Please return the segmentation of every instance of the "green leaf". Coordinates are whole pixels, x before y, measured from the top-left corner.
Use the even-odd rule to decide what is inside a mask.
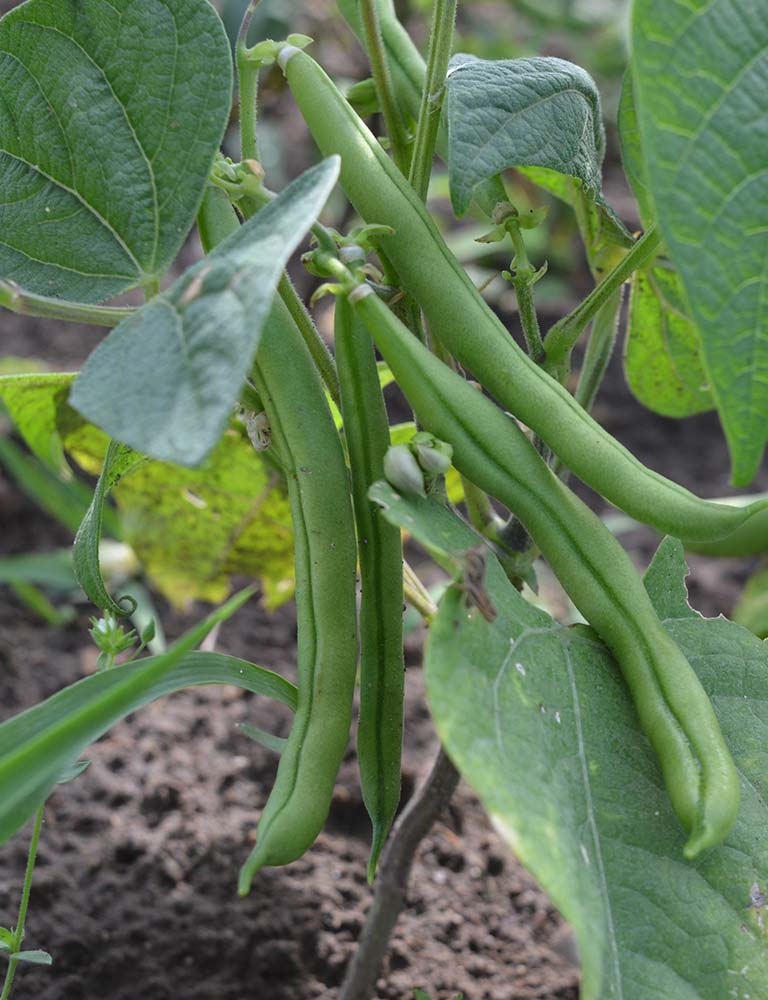
[[[51,966],[53,963],[52,957],[48,952],[41,950],[31,950],[27,951],[21,951],[13,953],[10,957],[14,961],[37,965]]]
[[[283,269],[289,257],[317,217],[337,179],[340,160],[333,156],[307,171],[201,261],[194,265],[172,286],[114,329],[89,357],[75,383],[69,400],[78,411],[113,437],[150,456],[190,467],[198,466],[221,438],[253,359]]]
[[[67,548],[49,552],[25,554],[0,558],[0,584],[17,583],[30,583],[65,592],[77,589],[77,581],[74,574],[71,549]]]
[[[67,784],[73,781],[86,771],[90,765],[90,760],[78,760],[67,765],[58,777],[56,784],[60,785]]]
[[[493,556],[487,541],[465,522],[437,501],[415,495],[404,496],[398,492],[386,481],[373,483],[368,492],[369,499],[380,506],[386,519],[412,535],[429,553],[436,562],[452,576],[457,577],[462,575],[466,551],[482,545],[487,558],[485,585],[490,592],[504,587],[507,578],[497,559]],[[524,601],[523,606],[529,609],[532,624],[538,623],[539,611]]]
[[[701,361],[701,343],[696,329],[689,319],[679,278],[676,272],[662,267],[636,272],[632,279],[625,356],[625,372],[630,388],[638,400],[653,411],[669,417],[683,417],[713,409],[714,403],[708,384],[708,378]]]
[[[111,489],[128,473],[146,460],[123,444],[113,441],[109,446],[90,506],[84,517],[75,537],[73,551],[73,566],[78,582],[89,599],[104,612],[119,618],[131,615],[137,606],[131,597],[123,596],[118,603],[108,593],[101,571],[100,560],[100,547],[104,504]]]
[[[8,929],[0,926],[0,950],[10,952],[13,948],[15,944],[15,935]]]
[[[210,684],[229,684],[276,699],[295,710],[297,694],[295,687],[278,675],[242,660],[220,654],[190,652],[218,622],[231,615],[252,592],[247,591],[226,604],[189,632],[164,654],[131,663],[89,676],[0,725],[0,843],[4,842],[21,827],[48,795],[64,769],[115,723],[140,707],[166,694],[191,686]]]
[[[762,996],[768,977],[763,891],[768,879],[764,832],[768,818],[768,773],[765,750],[768,740],[768,656],[762,643],[731,622],[694,617],[684,597],[685,567],[678,542],[664,547],[648,581],[657,606],[670,610],[664,624],[685,652],[710,696],[742,777],[742,803],[739,819],[724,845],[691,864],[682,858],[685,835],[670,806],[656,759],[640,727],[616,663],[587,626],[561,627],[543,612],[532,609],[516,590],[488,569],[486,584],[498,617],[491,623],[467,608],[464,596],[456,587],[449,588],[430,632],[426,661],[429,703],[442,741],[460,771],[481,798],[497,828],[575,929],[582,961],[581,1000],[669,1000],[721,1000],[729,996]]]
[[[560,59],[547,57],[490,61],[461,54],[451,60],[447,81],[447,116],[449,140],[449,168],[452,202],[456,215],[462,215],[468,208],[477,185],[511,166],[533,166],[544,167],[578,179],[593,198],[598,197],[601,189],[601,170],[605,141],[598,91],[591,77],[580,67]]]
[[[625,174],[638,204],[639,214],[644,227],[647,228],[657,220],[651,192],[648,186],[647,174],[635,104],[633,79],[631,69],[624,74],[618,112],[618,125],[622,160]]]
[[[650,188],[666,246],[680,275],[702,343],[704,361],[730,449],[734,485],[745,485],[754,477],[768,438],[768,339],[766,335],[768,200],[764,106],[766,85],[765,54],[768,49],[768,19],[761,4],[739,0],[694,0],[670,5],[666,0],[635,0],[633,22],[633,60],[635,95]]]
[[[28,0],[0,20],[0,167],[3,177],[3,201],[0,211],[0,274],[39,294],[91,302],[104,300],[127,288],[156,281],[168,269],[190,229],[230,113],[232,68],[228,43],[219,18],[204,0],[92,0],[82,3]]]
[[[689,605],[687,587],[685,581],[688,574],[683,545],[681,540],[667,536],[662,540],[644,576],[644,584],[656,612],[662,620],[672,619],[683,620],[687,618],[698,619],[702,617]]]

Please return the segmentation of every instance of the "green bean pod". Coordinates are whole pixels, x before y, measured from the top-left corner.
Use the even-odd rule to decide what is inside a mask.
[[[277,295],[253,365],[252,379],[265,407],[272,438],[286,477],[294,531],[298,633],[298,704],[287,744],[281,756],[276,779],[258,827],[256,846],[241,870],[239,888],[242,895],[247,892],[254,874],[264,865],[284,865],[296,860],[311,846],[327,818],[336,776],[348,741],[357,662],[356,581],[355,535],[348,476],[340,440],[331,416],[317,370],[286,306]]]
[[[386,240],[386,252],[404,286],[423,309],[433,333],[495,398],[542,438],[569,469],[600,494],[633,517],[683,540],[689,548],[721,555],[744,555],[768,549],[768,499],[741,508],[704,500],[644,466],[581,407],[562,385],[537,366],[514,342],[448,248],[423,204],[327,75],[309,55],[287,45],[278,58],[304,119],[324,155],[341,154],[341,183],[352,204],[367,223],[388,223],[396,232]]]
[[[389,427],[371,339],[364,325],[355,317],[347,300],[339,297],[336,304],[335,343],[341,394],[341,410],[351,469],[353,499],[357,533],[361,588],[360,619],[361,666],[360,671],[360,708],[357,745],[363,798],[372,823],[373,833],[368,872],[369,881],[373,879],[384,842],[391,827],[400,800],[404,683],[403,636],[403,575],[401,530],[384,519],[378,508],[368,498],[368,488],[383,476],[383,460],[389,444]]]
[[[657,754],[670,800],[689,837],[683,852],[690,858],[724,840],[738,813],[739,779],[708,697],[686,657],[664,629],[627,554],[600,520],[552,473],[514,421],[422,346],[368,287],[361,286],[349,296],[425,429],[453,445],[453,464],[466,477],[510,508],[526,527],[574,603],[614,653],[629,688],[642,727]]]
[[[348,475],[342,448],[326,399],[321,379],[292,316],[277,294],[253,364],[252,378],[269,420],[271,436],[286,478],[294,532],[298,642],[298,702],[291,730],[279,764],[276,779],[258,825],[256,846],[240,871],[239,892],[247,894],[254,874],[264,865],[285,865],[299,858],[313,843],[328,816],[335,780],[349,737],[357,661],[356,554]],[[225,195],[209,186],[198,214],[198,228],[206,252],[237,228],[238,220]]]

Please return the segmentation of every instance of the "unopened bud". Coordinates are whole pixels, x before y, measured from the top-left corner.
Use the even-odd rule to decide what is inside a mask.
[[[405,494],[417,494],[425,497],[425,491],[423,473],[409,447],[403,444],[391,446],[384,456],[384,472],[387,479],[393,487]]]
[[[430,476],[444,475],[450,467],[453,453],[453,448],[449,443],[439,440],[429,433],[421,430],[411,438],[410,445],[422,469]]]
[[[448,445],[449,452],[427,445],[419,444],[415,446],[418,462],[422,469],[427,473],[434,476],[439,475],[444,475],[450,469],[452,454],[452,448]]]

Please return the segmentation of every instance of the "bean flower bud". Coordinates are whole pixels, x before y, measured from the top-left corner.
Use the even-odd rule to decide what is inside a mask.
[[[451,445],[446,442],[441,441],[423,431],[414,436],[411,445],[419,464],[426,474],[433,477],[446,474],[451,464],[453,449]]]
[[[407,445],[401,444],[392,446],[387,451],[384,458],[384,474],[392,486],[406,494],[417,494],[425,497],[425,490],[423,473],[410,449]]]

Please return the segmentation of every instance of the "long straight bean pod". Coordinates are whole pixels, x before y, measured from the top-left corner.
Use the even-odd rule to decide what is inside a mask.
[[[247,892],[254,873],[264,865],[283,865],[297,859],[311,846],[327,818],[336,776],[348,741],[357,662],[356,581],[355,531],[343,450],[327,404],[319,374],[287,308],[277,295],[253,365],[252,378],[266,411],[272,439],[286,476],[294,533],[298,635],[298,704],[288,741],[280,760],[276,780],[258,826],[256,846],[240,872],[240,892]]]
[[[768,499],[740,508],[701,499],[646,467],[590,417],[561,384],[540,368],[516,345],[446,245],[423,204],[321,67],[307,54],[286,45],[278,58],[303,116],[323,154],[341,154],[341,183],[348,197],[365,222],[390,224],[396,231],[386,242],[386,252],[405,288],[422,307],[432,331],[449,350],[506,408],[535,431],[576,475],[623,511],[663,532],[682,538],[690,548],[722,555],[742,555],[768,549]]]
[[[258,827],[256,845],[240,872],[239,891],[245,895],[256,872],[264,865],[285,865],[297,859],[312,845],[328,816],[335,780],[349,737],[357,660],[356,581],[355,535],[348,476],[342,446],[327,403],[320,376],[294,320],[280,296],[276,294],[253,365],[252,377],[267,414],[272,440],[287,482],[294,534],[298,647],[298,702],[289,737],[281,756],[276,779]],[[239,222],[225,194],[209,186],[197,218],[204,250],[208,251],[237,228]]]
[[[614,653],[631,692],[641,725],[659,758],[669,798],[689,836],[684,852],[688,858],[722,841],[735,821],[739,799],[738,776],[709,699],[687,659],[662,626],[631,560],[601,521],[551,471],[513,420],[422,346],[368,287],[360,286],[349,296],[424,427],[453,446],[453,462],[459,471],[510,508],[527,528],[572,600]]]
[[[389,427],[370,335],[343,297],[336,303],[335,342],[341,393],[341,410],[350,463],[361,581],[360,626],[361,663],[360,672],[360,708],[357,745],[363,798],[372,823],[373,833],[368,875],[371,880],[400,800],[404,683],[403,636],[403,571],[401,531],[385,519],[367,496],[371,484],[383,477],[383,459],[389,445]]]

